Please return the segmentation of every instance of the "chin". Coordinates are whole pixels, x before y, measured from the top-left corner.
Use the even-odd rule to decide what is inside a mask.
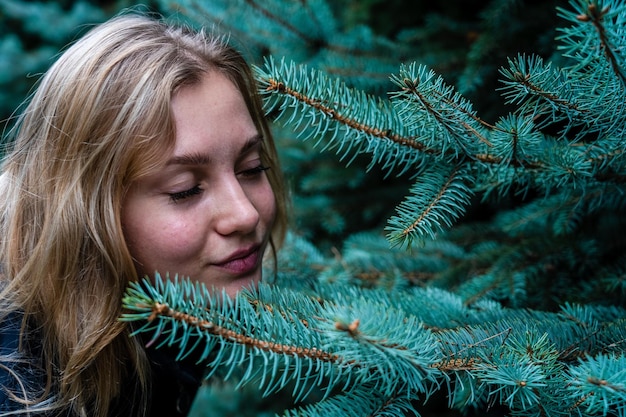
[[[238,277],[229,277],[218,280],[210,280],[203,282],[209,291],[215,291],[219,292],[223,289],[229,297],[234,297],[240,290],[256,287],[262,278],[262,272],[260,267],[258,270],[250,274]]]

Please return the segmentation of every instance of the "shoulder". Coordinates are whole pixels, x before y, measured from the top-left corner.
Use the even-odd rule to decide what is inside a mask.
[[[205,368],[190,357],[180,360],[176,360],[177,353],[176,349],[169,347],[158,348],[160,349],[150,348],[146,350],[151,363],[153,384],[152,388],[151,415],[166,415],[174,417],[187,416],[202,381]]]
[[[204,378],[205,366],[200,364],[191,356],[177,361],[178,350],[173,347],[164,346],[157,348],[153,346],[144,346],[150,369],[150,393],[147,399],[147,417],[167,416],[172,417],[186,417],[189,413],[196,394]],[[114,402],[112,415],[134,415],[136,403],[135,398],[135,392],[139,385],[135,374],[127,376],[122,383],[122,395]]]

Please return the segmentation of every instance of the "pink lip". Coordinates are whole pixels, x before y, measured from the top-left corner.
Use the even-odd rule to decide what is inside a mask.
[[[231,273],[239,275],[250,273],[257,269],[260,258],[260,252],[259,250],[260,246],[255,246],[253,247],[236,251],[223,261],[212,264],[218,267],[228,271]]]

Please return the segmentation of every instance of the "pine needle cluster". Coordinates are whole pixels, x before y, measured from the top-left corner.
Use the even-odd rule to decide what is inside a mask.
[[[152,335],[153,344],[177,347],[180,359],[192,354],[207,366],[207,380],[229,381],[233,393],[252,387],[257,394],[257,400],[238,405],[252,415],[250,408],[262,398],[286,392],[291,395],[290,408],[279,412],[284,416],[421,415],[430,398],[444,392],[451,410],[488,409],[497,404],[505,406],[515,415],[624,415],[626,378],[624,352],[626,336],[626,309],[615,307],[595,307],[565,304],[558,312],[543,312],[521,309],[508,309],[486,299],[467,306],[459,296],[440,289],[414,287],[391,291],[381,288],[362,288],[346,284],[312,282],[308,289],[263,283],[257,289],[244,291],[233,300],[185,279],[162,280],[158,275],[154,284],[147,281],[131,286],[124,301],[128,311],[122,319],[141,323],[136,332]],[[215,413],[217,401],[204,413]]]

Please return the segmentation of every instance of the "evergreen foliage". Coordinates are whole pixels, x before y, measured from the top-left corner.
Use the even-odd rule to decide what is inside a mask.
[[[10,117],[26,98],[41,74],[53,63],[60,50],[95,23],[101,22],[122,9],[138,3],[132,0],[114,0],[108,1],[86,0],[42,0],[34,1],[12,0],[0,0],[0,132],[11,125]],[[146,1],[144,6],[150,6],[151,1]]]
[[[456,294],[434,288],[364,288],[347,284],[311,282],[308,288],[261,284],[258,289],[243,292],[233,300],[186,280],[163,281],[158,276],[154,285],[148,281],[134,285],[129,289],[125,304],[129,311],[123,319],[143,323],[136,332],[150,334],[154,344],[178,347],[181,358],[190,355],[207,364],[208,378],[230,381],[235,392],[248,384],[255,388],[257,401],[285,389],[292,394],[295,407],[283,412],[284,416],[417,415],[441,390],[446,392],[449,407],[456,409],[488,409],[492,403],[506,405],[514,415],[624,415],[626,402],[626,378],[623,342],[626,338],[626,310],[618,307],[585,306],[565,304],[558,312],[547,312],[504,308],[496,302],[485,300],[468,305]],[[238,413],[253,415],[255,401],[239,404]],[[216,408],[212,408],[206,415],[214,415]],[[219,408],[225,406],[214,396]]]
[[[268,114],[279,125],[344,162],[369,159],[364,171],[376,167],[389,176],[405,175],[413,184],[386,224],[385,235],[377,231],[352,234],[334,256],[328,256],[299,235],[291,234],[279,258],[275,280],[243,292],[233,300],[212,293],[186,279],[138,283],[130,288],[124,301],[128,312],[123,319],[137,322],[137,333],[151,333],[155,343],[178,346],[181,356],[194,355],[207,364],[209,385],[205,399],[235,398],[245,402],[235,409],[240,416],[278,412],[286,416],[414,415],[467,414],[626,416],[626,288],[624,156],[626,5],[618,1],[575,0],[557,10],[563,26],[558,32],[557,45],[561,57],[549,60],[531,53],[513,54],[501,71],[501,94],[510,110],[491,123],[485,120],[461,91],[423,62],[399,60],[386,97],[370,84],[326,70],[329,62],[347,70],[358,66],[321,48],[313,57],[292,39],[283,55],[273,53],[256,68]],[[269,15],[326,22],[336,31],[325,3],[307,2],[303,8],[268,8]],[[353,33],[344,40],[346,51],[361,45],[393,48],[386,56],[398,60],[396,46],[374,37],[368,45]],[[275,40],[288,37],[281,22],[264,22],[253,33]],[[290,26],[329,45],[319,27]],[[363,68],[384,68],[384,61],[361,61]],[[282,400],[273,409],[257,396]],[[199,2],[180,2],[183,7],[201,7]],[[487,215],[474,210],[491,209]]]

